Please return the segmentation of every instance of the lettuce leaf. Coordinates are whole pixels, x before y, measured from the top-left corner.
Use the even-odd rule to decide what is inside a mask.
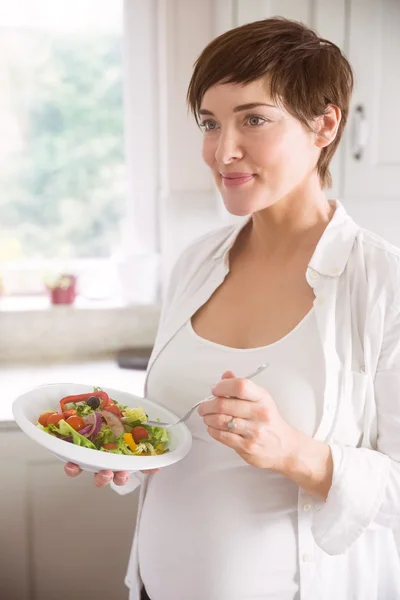
[[[126,408],[124,416],[124,422],[132,426],[143,423],[147,421],[147,416],[142,406],[137,408]]]
[[[95,446],[99,449],[105,444],[111,443],[115,443],[115,437],[111,429],[105,424],[103,424],[98,434],[94,440],[94,442]]]
[[[82,417],[85,416],[92,414],[95,412],[91,407],[84,402],[76,402],[78,403],[73,403],[73,407],[77,412],[78,416]]]
[[[165,428],[157,427],[152,427],[148,426],[146,428],[149,434],[149,437],[147,441],[151,443],[155,448],[161,444],[165,449],[168,443],[169,439],[167,430]]]
[[[134,454],[127,445],[124,439],[123,435],[121,435],[116,442],[117,446],[117,448],[112,450],[107,450],[108,453],[120,454],[133,456]],[[102,448],[100,448],[101,451],[106,451]]]
[[[80,434],[71,427],[66,421],[62,419],[58,424],[58,429],[61,434],[65,436],[72,436],[74,444],[85,447],[93,449],[97,449],[95,445],[91,441]]]

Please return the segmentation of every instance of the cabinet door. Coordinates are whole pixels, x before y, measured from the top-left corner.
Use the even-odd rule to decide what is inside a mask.
[[[99,489],[94,486],[92,474],[84,473],[74,480],[65,476],[62,462],[29,440],[22,432],[16,430],[2,431],[0,433],[0,450],[2,459],[0,465],[1,488],[0,535],[0,597],[6,600],[85,600],[93,598],[97,600],[128,600],[128,589],[123,585],[136,518],[138,493],[119,496],[109,488]]]
[[[248,22],[278,16],[299,21],[316,30],[319,35],[338,45],[342,50],[345,46],[345,0],[336,0],[333,4],[332,0],[251,0],[235,0],[232,6],[231,13],[235,19],[232,26],[241,25]],[[343,159],[342,154],[344,148],[340,145],[331,163],[331,172],[334,186],[328,191],[329,198],[339,198],[342,194],[343,185],[341,164]]]
[[[355,72],[356,83],[346,141],[345,179],[344,196],[346,200],[377,200],[400,199],[399,185],[400,171],[400,120],[398,116],[398,104],[400,93],[400,0],[351,0],[348,18],[348,55]]]

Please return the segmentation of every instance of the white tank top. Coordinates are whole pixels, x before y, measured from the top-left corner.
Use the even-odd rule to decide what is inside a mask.
[[[139,527],[139,562],[141,575],[151,600],[294,600],[299,598],[297,524],[297,485],[281,475],[250,466],[234,451],[210,438],[200,416],[195,412],[187,423],[193,435],[193,446],[187,457],[178,463],[162,470],[150,479]],[[198,400],[210,395],[212,386],[218,381],[225,370],[233,370],[237,376],[244,376],[266,361],[270,366],[254,380],[267,389],[275,401],[282,416],[288,423],[309,435],[314,435],[321,419],[325,378],[322,346],[319,338],[314,310],[311,310],[298,326],[282,339],[266,347],[251,349],[233,349],[205,340],[195,333],[190,322],[180,329],[157,359],[149,375],[148,397],[167,406],[180,417]]]

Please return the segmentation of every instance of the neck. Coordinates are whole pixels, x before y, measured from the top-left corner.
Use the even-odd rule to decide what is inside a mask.
[[[335,209],[329,202],[323,190],[318,185],[317,189],[309,189],[286,196],[271,206],[253,214],[252,219],[252,225],[249,232],[248,244],[252,251],[260,255],[269,254],[289,254],[305,246],[315,246],[332,217]]]

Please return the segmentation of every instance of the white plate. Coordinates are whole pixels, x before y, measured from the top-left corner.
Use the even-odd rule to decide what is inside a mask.
[[[64,462],[72,462],[77,464],[84,470],[94,472],[104,469],[134,472],[139,470],[161,468],[175,463],[182,459],[190,450],[192,442],[191,434],[185,424],[180,424],[169,430],[169,452],[155,456],[130,456],[113,454],[78,446],[52,436],[35,425],[41,412],[54,409],[56,412],[58,403],[65,396],[93,392],[93,386],[70,383],[57,383],[44,385],[31,389],[14,400],[12,409],[15,420],[18,425],[30,438],[50,451],[58,458]],[[165,408],[153,402],[116,389],[106,388],[105,390],[113,400],[121,404],[131,407],[143,407],[150,420],[160,419],[165,422],[175,422],[179,418]]]

